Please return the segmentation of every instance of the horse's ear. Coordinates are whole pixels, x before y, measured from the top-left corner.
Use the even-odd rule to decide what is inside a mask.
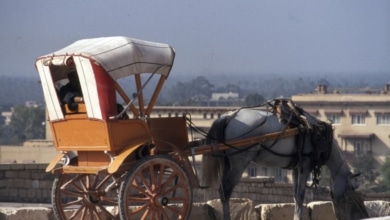
[[[360,176],[362,173],[360,172],[358,173],[352,174],[351,178],[355,178]]]

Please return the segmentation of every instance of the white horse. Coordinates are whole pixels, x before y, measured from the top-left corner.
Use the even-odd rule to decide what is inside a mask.
[[[233,148],[222,152],[209,153],[203,156],[203,172],[204,184],[207,186],[218,185],[223,211],[224,220],[230,220],[229,200],[235,186],[239,181],[244,171],[251,161],[263,166],[285,168],[289,166],[292,170],[295,207],[294,216],[294,220],[298,220],[302,219],[302,211],[305,193],[306,184],[310,174],[316,166],[316,162],[313,156],[318,151],[312,143],[313,136],[308,132],[299,137],[297,135],[257,144],[251,146],[231,147]],[[266,111],[251,109],[242,109],[232,114],[224,116],[214,122],[208,134],[207,139],[209,143],[224,142],[235,140],[277,132],[283,132],[286,128],[286,120],[282,121],[276,114]],[[327,161],[322,162],[329,168],[331,174],[332,184],[331,188],[333,205],[337,218],[341,220],[352,219],[367,218],[368,216],[360,195],[355,191],[351,180],[354,176],[350,171],[348,166],[337,143],[334,139],[331,132],[331,138],[328,142],[330,150],[325,153]],[[311,123],[320,122],[311,116],[305,113]]]

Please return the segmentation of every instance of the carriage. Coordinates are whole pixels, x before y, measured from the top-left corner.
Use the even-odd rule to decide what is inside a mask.
[[[58,155],[51,160],[45,171],[57,174],[52,189],[52,202],[54,214],[57,219],[187,219],[190,215],[192,203],[192,189],[201,187],[192,156],[229,149],[229,146],[244,146],[276,139],[298,135],[298,128],[285,129],[281,132],[268,133],[240,139],[226,143],[212,144],[199,141],[189,140],[188,134],[189,122],[185,116],[151,118],[151,113],[161,90],[171,71],[175,56],[175,51],[170,45],[118,36],[79,40],[55,52],[39,57],[36,61],[36,68],[39,74],[47,108],[48,119]],[[65,102],[60,94],[61,88],[69,81],[68,76],[70,71],[76,71],[81,91],[80,98],[75,95]]]

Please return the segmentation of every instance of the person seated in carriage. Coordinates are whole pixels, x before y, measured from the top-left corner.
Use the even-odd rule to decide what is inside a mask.
[[[75,69],[70,69],[67,74],[69,82],[65,85],[61,87],[59,93],[60,99],[63,104],[68,104],[68,108],[72,111],[76,111],[78,107],[78,103],[83,102],[82,92],[77,72]]]

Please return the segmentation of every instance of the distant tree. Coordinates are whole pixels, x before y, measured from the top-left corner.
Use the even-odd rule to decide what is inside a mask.
[[[28,107],[24,106],[15,106],[11,119],[10,125],[4,127],[1,134],[0,141],[4,144],[22,144],[25,140],[32,139],[39,139],[44,138],[45,134],[45,128],[44,124],[45,118],[45,110],[41,108]]]
[[[210,98],[214,85],[209,82],[204,76],[199,76],[194,79],[190,81],[186,82],[179,82],[169,90],[169,94],[170,98],[174,100],[173,103],[180,105],[195,105],[196,103],[194,99],[194,97],[203,97]]]
[[[386,156],[385,162],[384,163],[381,168],[381,174],[383,178],[383,184],[387,190],[390,190],[390,156]]]
[[[244,105],[247,106],[255,106],[261,104],[262,104],[266,101],[263,96],[257,93],[253,93],[248,95],[247,95],[245,99]]]

